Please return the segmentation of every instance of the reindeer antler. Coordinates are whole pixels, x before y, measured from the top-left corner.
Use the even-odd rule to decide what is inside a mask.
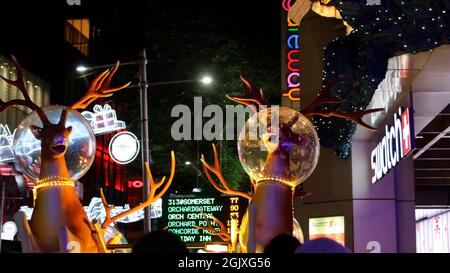
[[[240,75],[240,78],[243,85],[243,92],[245,96],[241,98],[239,97],[229,96],[227,93],[226,97],[235,102],[251,107],[253,111],[257,112],[255,105],[267,105],[267,101],[264,93],[262,89],[258,89],[253,83],[248,80],[243,77],[245,76]]]
[[[347,113],[340,111],[335,110],[333,111],[323,111],[319,110],[319,107],[324,104],[341,104],[346,100],[337,98],[332,98],[330,95],[331,88],[339,81],[343,80],[343,76],[339,76],[324,87],[319,93],[318,97],[309,105],[299,112],[305,115],[314,115],[328,117],[334,116],[351,120],[364,127],[370,130],[376,131],[377,129],[369,125],[362,120],[362,117],[368,114],[377,112],[385,110],[381,108],[371,109],[359,112]]]
[[[319,90],[319,95],[314,99],[312,103],[300,111],[303,115],[313,115],[318,108],[320,106],[324,104],[340,104],[344,102],[344,99],[332,98],[330,95],[331,88],[339,81],[343,80],[343,76],[338,76],[340,77],[335,78],[320,91]]]
[[[335,116],[336,117],[344,118],[350,120],[351,120],[364,127],[370,130],[377,131],[377,129],[369,125],[362,120],[362,117],[368,114],[381,111],[385,111],[384,110],[383,108],[378,108],[374,109],[371,109],[360,112],[347,113],[339,111],[323,112],[317,112],[313,113],[313,115],[317,115],[327,117]]]
[[[86,94],[82,99],[75,103],[69,108],[74,109],[82,109],[86,108],[89,104],[93,102],[98,98],[109,97],[113,95],[112,93],[127,87],[131,82],[129,82],[119,87],[114,88],[110,87],[111,80],[117,70],[119,66],[120,62],[117,62],[112,68],[105,71],[98,76],[91,84]]]
[[[235,190],[228,184],[224,178],[220,169],[220,164],[218,159],[217,150],[215,144],[212,144],[214,156],[214,166],[209,165],[205,160],[204,156],[205,155],[201,154],[201,158],[200,160],[202,163],[207,177],[215,188],[220,192],[231,195],[237,195],[245,198],[251,201],[252,197],[252,196],[248,193]],[[223,186],[224,188],[220,187],[218,183],[214,180],[209,171],[213,172],[217,177]]]
[[[3,102],[0,98],[0,112],[5,110],[15,105],[21,105],[27,107],[36,112],[44,125],[50,123],[44,111],[32,101],[27,92],[23,75],[23,70],[21,66],[17,60],[14,55],[11,55],[11,59],[16,69],[17,73],[17,80],[11,80],[1,76],[0,77],[2,79],[9,84],[16,87],[23,95],[24,99],[14,99],[7,102]]]
[[[146,162],[145,164],[149,182],[150,184],[150,192],[146,201],[131,209],[127,211],[112,217],[109,215],[114,206],[107,203],[103,193],[102,189],[100,189],[100,193],[101,197],[106,213],[106,217],[105,221],[101,225],[102,229],[107,228],[111,223],[123,218],[132,213],[139,210],[144,208],[150,205],[155,201],[163,196],[170,186],[174,177],[176,161],[174,152],[171,150],[171,165],[170,174],[168,179],[163,188],[157,193],[155,192],[163,185],[165,181],[166,177],[161,178],[158,182],[155,182],[153,177],[148,163]]]
[[[213,216],[210,217],[217,223],[218,227],[219,225],[220,230],[218,231],[214,228],[211,222],[208,218],[204,213],[201,213],[201,214],[207,223],[207,226],[205,227],[198,226],[194,226],[195,228],[208,231],[212,234],[210,235],[216,235],[220,237],[223,241],[228,242],[232,239],[231,238],[230,234],[228,234],[227,229],[223,223],[215,217]]]

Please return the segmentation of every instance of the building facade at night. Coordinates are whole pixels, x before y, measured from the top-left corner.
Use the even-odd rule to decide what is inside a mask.
[[[450,253],[450,45],[450,20],[444,14],[450,11],[448,2],[411,0],[411,6],[400,0],[385,1],[382,9],[374,8],[379,1],[296,0],[277,0],[277,8],[264,4],[230,4],[225,8],[184,2],[175,8],[173,3],[148,0],[127,3],[111,1],[63,1],[53,8],[61,12],[45,11],[12,9],[1,16],[4,42],[0,44],[0,76],[10,81],[0,79],[0,226],[6,228],[2,239],[21,244],[25,252],[71,252],[70,243],[81,243],[78,252],[130,252],[132,245],[148,231],[164,230],[179,236],[190,252],[264,252],[278,234],[293,235],[298,242],[295,251],[299,252],[305,241],[327,237],[356,253]],[[235,102],[242,104],[280,104],[284,111],[278,129],[265,132],[255,144],[248,141],[245,130],[231,126],[239,138],[228,142],[212,133],[223,134],[236,117],[224,113]],[[89,136],[89,143],[75,143],[82,133],[66,123],[69,114],[64,110],[59,123],[50,123],[38,107],[62,104],[80,112],[78,119]],[[34,105],[10,83],[18,76],[9,54],[14,55],[23,67],[26,88]],[[17,227],[27,227],[27,218],[36,232],[25,238],[40,239],[27,249],[27,240],[18,241]],[[301,1],[306,12],[299,24],[287,16],[291,6]],[[36,110],[35,120],[17,129],[15,146],[27,151],[13,150],[14,129],[30,112]],[[261,121],[261,108],[255,114],[249,110],[246,126]],[[180,123],[179,136],[188,131],[189,138],[173,136],[174,123]],[[83,172],[72,177],[70,163]],[[33,176],[25,177],[28,165],[38,174]],[[79,236],[71,232],[81,226],[87,231]],[[21,130],[29,135],[27,141],[20,142]],[[13,219],[18,210],[26,212],[21,219]],[[119,135],[125,136],[123,143],[115,143]],[[80,247],[94,242],[97,248]],[[274,135],[278,137],[276,145],[270,145]],[[187,114],[174,111],[181,106]],[[208,85],[200,83],[207,75]],[[70,158],[69,146],[75,151]],[[21,252],[15,245],[12,252]]]
[[[450,100],[448,70],[447,65],[450,54],[448,47],[442,46],[431,51],[401,55],[390,59],[385,77],[378,87],[367,109],[384,108],[382,112],[374,113],[363,118],[366,123],[378,129],[375,133],[359,126],[352,138],[351,157],[345,161],[329,148],[321,147],[319,162],[314,172],[304,183],[303,190],[313,195],[296,200],[295,213],[303,229],[305,238],[329,237],[341,242],[357,253],[382,252],[386,253],[399,252],[405,253],[424,252],[449,252],[448,206],[449,198],[448,151],[450,147],[447,136],[449,123],[448,113]],[[345,34],[345,28],[341,21],[322,17],[310,12],[303,19],[298,31],[297,45],[299,49],[300,71],[301,107],[306,105],[316,97],[322,83],[324,52],[325,46],[337,37]],[[282,59],[289,63],[289,56],[283,48],[290,48],[289,38],[282,40]],[[283,65],[284,80],[289,85],[290,66]],[[285,99],[281,104],[292,107],[294,101]],[[282,29],[289,29],[289,21],[282,22]],[[289,90],[285,83],[281,90]]]

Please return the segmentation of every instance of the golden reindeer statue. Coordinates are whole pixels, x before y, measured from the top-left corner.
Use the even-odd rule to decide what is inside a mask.
[[[74,183],[69,175],[65,155],[69,144],[68,140],[73,128],[65,126],[69,111],[83,109],[98,98],[113,96],[113,92],[126,88],[129,83],[116,88],[110,86],[112,78],[119,66],[119,62],[113,67],[100,74],[91,84],[86,94],[82,99],[71,106],[63,109],[58,123],[54,124],[50,122],[44,110],[33,102],[28,95],[21,66],[13,55],[12,61],[17,71],[17,79],[13,81],[0,76],[4,80],[11,85],[15,86],[22,94],[25,99],[15,99],[5,102],[0,100],[0,112],[17,105],[25,106],[36,112],[43,124],[42,128],[35,125],[29,126],[35,138],[41,141],[41,162],[39,178],[37,183],[34,209],[30,223],[26,220],[26,215],[22,212],[18,212],[15,216],[15,220],[18,226],[23,252],[70,252],[74,250],[78,252],[108,252],[107,244],[104,240],[104,234],[107,227],[112,223],[144,207],[148,206],[163,195],[169,187],[173,179],[175,167],[175,154],[171,152],[171,169],[169,178],[163,187],[165,177],[155,184],[148,163],[146,167],[151,186],[151,191],[146,201],[123,213],[110,218],[110,213],[113,206],[108,205],[102,191],[101,196],[107,215],[106,219],[101,225],[90,222],[75,192]]]
[[[242,252],[262,252],[267,244],[276,236],[284,233],[293,234],[295,226],[299,227],[293,216],[293,199],[295,190],[303,181],[296,181],[296,183],[287,183],[281,179],[276,178],[284,175],[276,173],[289,168],[289,163],[285,160],[290,157],[290,150],[282,145],[277,145],[268,150],[262,173],[268,172],[267,178],[257,181],[250,179],[254,190],[253,195],[235,190],[226,181],[221,171],[216,148],[213,143],[214,165],[208,164],[202,154],[201,159],[207,177],[215,188],[222,193],[244,197],[250,201],[249,206],[240,226],[240,242]],[[310,105],[299,112],[305,116],[315,115],[328,117],[332,116],[349,119],[370,130],[377,130],[362,121],[362,116],[375,112],[381,111],[384,109],[373,109],[360,112],[348,113],[337,111],[323,111],[318,108],[324,104],[341,104],[345,100],[333,98],[329,95],[332,86],[342,79],[338,78],[321,90],[318,96]],[[251,107],[257,113],[257,106],[265,105],[266,101],[263,91],[241,76],[244,96],[240,98],[227,96],[231,100]],[[288,140],[292,143],[300,139],[291,129],[291,125],[297,121],[298,115],[292,117],[289,122],[281,124],[278,131],[280,139]],[[216,175],[220,183],[213,179],[211,172]]]

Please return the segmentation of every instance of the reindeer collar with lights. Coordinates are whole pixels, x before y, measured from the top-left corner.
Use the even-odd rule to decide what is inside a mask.
[[[70,186],[74,187],[75,181],[69,180],[63,177],[57,176],[51,176],[46,178],[37,180],[34,189],[36,191],[39,189],[50,187],[65,186]]]

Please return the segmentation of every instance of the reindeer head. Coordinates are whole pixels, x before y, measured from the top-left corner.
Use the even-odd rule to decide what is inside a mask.
[[[58,124],[53,124],[49,122],[45,122],[42,128],[35,125],[31,125],[30,127],[35,138],[41,141],[41,155],[46,158],[58,158],[63,157],[67,150],[68,146],[68,139],[72,131],[72,127],[70,126],[66,128],[65,124],[67,120],[68,113],[67,109],[64,109],[61,114]]]
[[[42,128],[34,124],[30,126],[32,132],[36,139],[41,140],[41,154],[43,158],[59,158],[64,156],[67,150],[69,137],[72,131],[72,127],[66,127],[69,109],[83,109],[98,98],[111,96],[113,92],[125,88],[129,83],[116,88],[111,88],[110,85],[111,80],[119,65],[119,62],[112,68],[105,71],[98,76],[91,84],[87,93],[82,99],[71,106],[66,108],[62,111],[58,124],[51,123],[43,109],[35,104],[29,97],[24,81],[22,68],[14,56],[12,56],[12,61],[16,68],[17,72],[17,79],[13,81],[0,76],[3,80],[19,89],[25,99],[14,99],[6,102],[0,101],[0,112],[10,107],[17,105],[25,106],[36,112],[43,124]]]

